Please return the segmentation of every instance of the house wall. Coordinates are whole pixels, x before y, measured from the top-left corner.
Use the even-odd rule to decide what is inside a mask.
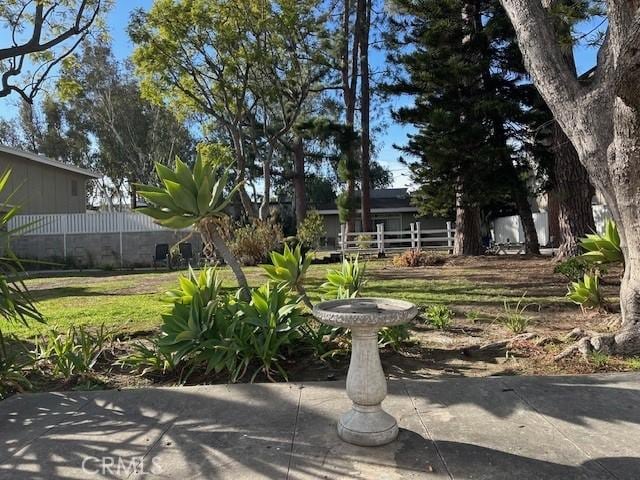
[[[109,233],[97,233],[30,235],[18,236],[11,236],[11,248],[19,258],[55,262],[64,262],[66,253],[66,262],[86,267],[102,267],[106,266],[119,267],[147,267],[152,266],[156,245],[166,243],[171,247],[188,235],[184,232],[175,232],[170,230],[160,231]],[[200,254],[202,249],[202,241],[200,235],[196,233],[187,241],[191,243],[194,255]],[[120,235],[122,235],[122,256],[120,250]]]
[[[10,168],[12,172],[8,185],[0,196],[0,202],[4,201],[11,192],[16,192],[9,201],[10,205],[21,205],[21,213],[80,213],[86,211],[86,186],[87,176],[40,163],[4,152],[0,152],[0,174]]]

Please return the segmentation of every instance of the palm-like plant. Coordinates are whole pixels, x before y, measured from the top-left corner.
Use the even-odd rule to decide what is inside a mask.
[[[262,265],[270,280],[286,286],[286,287],[299,293],[306,306],[312,309],[313,307],[307,295],[303,285],[306,273],[312,261],[312,254],[302,252],[300,243],[292,250],[285,242],[283,254],[274,251],[270,253],[271,265]]]
[[[624,258],[620,243],[620,237],[615,222],[609,219],[605,222],[604,235],[594,234],[589,234],[579,242],[581,246],[586,252],[581,256],[586,260],[597,264],[618,263],[624,262]]]
[[[237,184],[231,191],[225,194],[225,189],[229,179],[229,168],[220,174],[215,166],[198,155],[192,170],[177,157],[173,170],[157,162],[155,167],[162,186],[136,185],[137,191],[149,204],[136,210],[155,219],[159,224],[172,229],[182,229],[195,226],[202,236],[205,244],[212,245],[232,270],[241,288],[245,291],[244,295],[248,297],[248,283],[239,263],[228,248],[219,231],[216,220],[227,215],[225,210],[242,184]]]
[[[328,298],[339,299],[353,298],[358,297],[366,282],[365,277],[365,265],[360,264],[357,255],[355,257],[343,260],[342,266],[340,270],[330,270],[327,274],[327,281],[321,287],[326,293]]]
[[[19,279],[19,275],[22,271],[22,266],[11,250],[9,241],[10,235],[15,234],[28,229],[31,225],[27,225],[13,229],[8,229],[8,223],[19,211],[19,206],[9,205],[15,192],[10,192],[0,204],[0,319],[27,324],[29,320],[44,322],[43,318],[37,309],[24,283]],[[9,389],[20,389],[30,384],[22,372],[23,366],[19,362],[18,356],[8,351],[4,337],[0,328],[0,398],[2,398],[5,384]],[[0,195],[6,190],[12,170],[6,170],[0,177]]]

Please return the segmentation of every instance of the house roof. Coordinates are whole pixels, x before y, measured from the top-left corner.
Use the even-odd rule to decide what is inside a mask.
[[[413,212],[417,212],[417,208],[411,204],[409,192],[404,188],[390,188],[388,189],[380,189],[372,190],[370,194],[371,204],[371,213],[377,213]],[[334,201],[332,204],[319,205],[317,209],[320,214],[324,215],[337,214],[338,210]]]
[[[0,145],[0,152],[2,152],[39,163],[75,173],[81,175],[91,178],[100,178],[99,174],[90,171],[82,168],[62,163],[56,160],[37,154]]]

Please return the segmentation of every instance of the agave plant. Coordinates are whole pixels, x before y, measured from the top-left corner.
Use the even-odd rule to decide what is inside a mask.
[[[22,323],[26,325],[30,320],[44,322],[43,318],[36,307],[25,285],[19,278],[23,268],[16,256],[11,252],[9,240],[10,236],[29,229],[32,224],[13,229],[8,229],[8,223],[19,211],[20,207],[9,205],[15,192],[10,192],[6,196],[4,202],[0,202],[0,320]],[[9,391],[29,388],[29,383],[23,372],[25,364],[21,362],[21,356],[13,353],[8,348],[0,327],[0,399]],[[11,175],[11,170],[6,170],[0,177],[0,196],[7,188],[9,179]]]
[[[252,355],[262,364],[251,377],[252,382],[259,371],[263,371],[268,378],[273,381],[272,374],[275,368],[286,380],[287,374],[280,362],[284,359],[283,350],[291,345],[301,337],[301,327],[306,324],[306,318],[301,314],[297,299],[291,297],[290,290],[284,285],[272,286],[268,281],[265,285],[253,290],[250,303],[241,303],[239,306],[242,314],[241,319],[243,323],[254,328],[252,334],[249,338]]]
[[[178,278],[179,284],[179,288],[168,291],[165,295],[164,300],[172,303],[176,303],[188,305],[191,304],[194,296],[200,296],[203,305],[207,305],[211,302],[216,300],[221,290],[222,282],[215,268],[211,267],[205,267],[197,273],[190,267],[187,276],[182,275]]]
[[[580,244],[586,252],[581,256],[586,260],[597,264],[618,263],[625,262],[620,244],[620,237],[615,222],[609,219],[605,221],[604,235],[594,234],[589,234],[585,238],[581,239]]]
[[[274,251],[270,253],[271,265],[262,265],[270,280],[284,285],[291,290],[298,292],[305,304],[311,309],[313,307],[307,295],[303,285],[306,273],[312,261],[312,255],[307,253],[302,253],[301,244],[292,249],[285,243],[283,254]]]
[[[195,226],[202,236],[205,243],[213,245],[233,271],[239,285],[243,290],[248,291],[248,283],[237,260],[230,251],[222,237],[214,220],[226,216],[225,210],[242,184],[237,184],[231,191],[225,194],[225,189],[229,179],[229,168],[219,174],[216,167],[198,155],[193,170],[176,156],[175,166],[173,170],[159,163],[154,164],[162,186],[156,186],[135,184],[137,191],[149,204],[136,210],[151,217],[159,224],[172,229],[182,229]]]
[[[338,299],[353,298],[359,295],[366,282],[365,277],[365,266],[359,263],[357,254],[356,256],[348,259],[344,259],[340,270],[329,270],[327,274],[327,281],[320,286],[325,292],[328,298]]]
[[[606,303],[602,295],[599,285],[599,279],[597,275],[584,274],[583,280],[572,282],[569,287],[569,291],[566,296],[572,301],[584,308],[604,307]]]

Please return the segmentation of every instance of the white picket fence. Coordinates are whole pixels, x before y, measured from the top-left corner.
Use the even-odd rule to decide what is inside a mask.
[[[361,251],[383,255],[388,251],[412,249],[443,250],[452,250],[455,231],[452,222],[446,222],[446,229],[421,229],[420,222],[410,223],[410,230],[400,231],[385,231],[384,224],[376,224],[376,232],[348,232],[345,224],[342,224],[338,240],[339,248],[343,254],[352,251]]]
[[[57,235],[99,233],[116,233],[158,231],[167,230],[155,223],[150,217],[135,212],[98,212],[94,213],[55,214],[37,215],[18,215],[11,220],[8,226],[9,230],[22,227],[29,226],[19,235]]]

